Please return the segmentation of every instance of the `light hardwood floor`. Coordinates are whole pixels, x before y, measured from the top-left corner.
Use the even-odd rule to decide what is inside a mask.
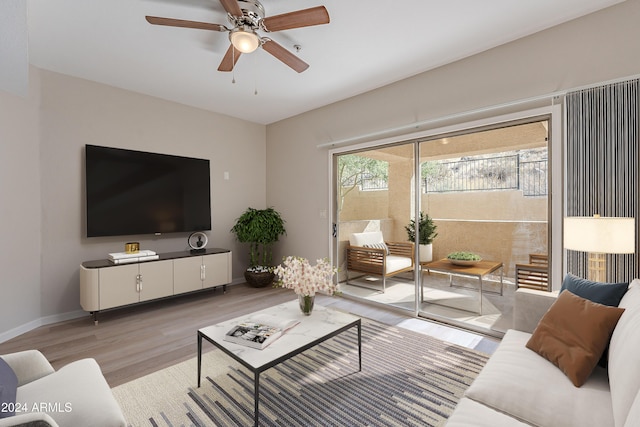
[[[57,369],[75,360],[91,357],[97,360],[109,385],[113,387],[196,356],[196,332],[200,328],[294,299],[295,295],[289,290],[273,288],[252,288],[243,284],[228,287],[225,295],[218,289],[106,312],[99,314],[99,324],[95,325],[89,316],[41,327],[0,344],[0,355],[27,349],[39,349]],[[412,317],[396,311],[371,306],[339,297],[317,296],[316,303],[344,310],[394,326]]]

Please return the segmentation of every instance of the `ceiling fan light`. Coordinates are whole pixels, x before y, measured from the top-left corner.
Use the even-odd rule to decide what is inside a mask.
[[[260,40],[255,32],[242,30],[239,30],[230,32],[230,40],[235,49],[243,53],[250,53],[256,50],[260,44]]]

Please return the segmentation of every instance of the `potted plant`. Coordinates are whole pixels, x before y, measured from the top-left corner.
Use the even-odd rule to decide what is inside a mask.
[[[437,227],[434,223],[432,218],[427,214],[421,211],[419,217],[419,236],[418,243],[420,246],[419,252],[420,256],[420,262],[430,262],[433,258],[432,243],[435,238],[438,235],[436,231]],[[405,228],[407,232],[409,241],[416,244],[415,220],[411,219],[409,223]]]
[[[453,264],[457,265],[466,266],[473,266],[482,261],[482,258],[478,255],[472,252],[466,251],[457,251],[451,253],[447,255],[447,260]]]
[[[255,287],[262,287],[270,285],[274,281],[273,267],[271,266],[272,258],[272,245],[279,240],[279,236],[287,234],[284,225],[285,222],[277,211],[272,207],[265,209],[256,209],[249,207],[237,220],[231,231],[239,242],[250,244],[250,266],[245,273],[245,278],[248,284]]]

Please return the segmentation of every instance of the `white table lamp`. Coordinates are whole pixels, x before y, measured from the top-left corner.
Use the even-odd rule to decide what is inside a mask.
[[[635,218],[621,217],[602,217],[595,215],[591,217],[566,217],[564,221],[564,245],[565,249],[588,252],[589,267],[588,272],[589,280],[601,282],[606,282],[606,254],[626,254],[635,252]]]

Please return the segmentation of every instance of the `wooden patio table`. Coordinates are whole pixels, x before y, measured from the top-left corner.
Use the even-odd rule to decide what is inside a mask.
[[[432,271],[442,273],[449,274],[449,285],[454,287],[452,279],[453,275],[457,275],[478,278],[479,282],[479,287],[480,307],[479,314],[482,315],[483,277],[500,269],[500,290],[499,294],[503,295],[503,276],[504,270],[502,262],[492,261],[487,261],[483,260],[471,266],[464,266],[451,263],[446,257],[440,260],[424,263],[420,263],[421,269],[430,272]],[[423,286],[424,282],[421,275],[420,293],[421,291],[421,301],[424,302],[423,293]]]

